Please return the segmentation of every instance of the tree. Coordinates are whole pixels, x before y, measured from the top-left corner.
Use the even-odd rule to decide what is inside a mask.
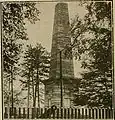
[[[25,27],[25,23],[24,20],[26,19],[30,21],[31,23],[35,23],[38,19],[39,21],[39,10],[35,7],[36,3],[32,2],[5,2],[1,5],[3,5],[3,10],[2,8],[3,14],[2,31],[2,35],[3,55],[3,65],[4,73],[9,74],[11,79],[7,81],[9,81],[11,85],[12,95],[12,108],[13,106],[13,80],[15,79],[14,72],[16,73],[17,68],[18,64],[19,56],[20,58],[19,54],[20,54],[23,43],[22,41],[28,39]]]
[[[33,56],[33,50],[31,45],[29,46],[27,46],[27,51],[25,52],[24,61],[22,64],[22,68],[25,68],[21,70],[23,71],[21,71],[22,73],[21,77],[24,78],[25,77],[28,79],[26,81],[24,80],[20,82],[26,83],[25,88],[28,87],[27,90],[28,88],[28,100],[27,101],[28,105],[27,106],[29,107],[30,91],[30,84],[31,80],[30,82],[31,76],[33,80],[34,75],[33,77],[33,70],[34,72],[33,66],[34,68],[33,59],[34,61]],[[33,88],[33,93],[34,91],[34,86]],[[32,84],[34,84],[33,82]]]
[[[28,39],[25,27],[25,23],[24,20],[27,19],[32,23],[36,23],[34,22],[40,19],[38,17],[39,13],[39,9],[38,11],[36,7],[35,8],[36,3],[30,2],[29,2],[11,3],[4,2],[6,3],[3,3],[3,49],[4,67],[4,71],[8,72],[10,64],[17,63],[18,55],[21,49],[22,44],[18,41],[22,40],[26,40]]]
[[[38,107],[40,107],[40,93],[39,89],[40,91],[39,85],[40,87],[40,82],[42,82],[47,79],[48,79],[49,71],[49,61],[50,63],[49,58],[50,58],[49,53],[45,50],[46,49],[42,47],[41,44],[37,44],[35,47],[29,46],[27,46],[27,50],[26,50],[24,58],[24,62],[23,62],[22,66],[24,69],[22,72],[22,77],[24,77],[27,79],[25,80],[20,81],[27,86],[26,87],[28,86],[28,105],[29,107],[29,102],[30,96],[29,98],[30,92],[30,88],[32,88],[33,98],[33,107],[37,106],[36,105],[36,100],[38,96]]]
[[[88,12],[85,16],[83,20],[78,19],[80,18],[74,19],[72,26],[72,31],[73,41],[76,46],[75,46],[74,50],[75,56],[80,56],[79,59],[80,59],[82,63],[81,62],[83,68],[86,69],[86,72],[82,73],[82,79],[80,83],[80,87],[76,95],[75,103],[78,105],[86,105],[90,107],[112,107],[112,40],[111,42],[112,27],[111,22],[112,24],[111,11],[111,2],[85,2],[86,9],[88,10]],[[75,37],[79,34],[78,33],[80,34],[79,37]],[[82,26],[82,28],[76,26]],[[79,28],[81,29],[79,31],[78,27]],[[81,104],[80,100],[81,101],[83,102]]]

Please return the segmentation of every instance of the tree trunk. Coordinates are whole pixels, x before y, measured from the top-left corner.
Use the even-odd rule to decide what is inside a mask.
[[[8,89],[9,90],[8,97],[8,120],[10,117],[10,113],[9,115],[10,111],[10,94],[11,90],[10,90],[11,78],[9,78],[8,84],[9,82]]]
[[[40,97],[39,90],[39,81],[37,87],[38,85],[38,108],[40,108],[40,99],[39,95]]]
[[[32,91],[33,95],[33,108],[34,106],[34,83],[33,76],[34,78],[33,74],[34,75],[32,70],[32,89],[33,93]]]
[[[30,70],[29,68],[28,80],[28,97],[27,104],[28,102],[27,108],[29,108],[29,103],[30,91]]]
[[[13,107],[13,66],[11,66],[11,92],[12,96],[11,98],[12,104],[11,102],[12,105],[12,109]]]
[[[33,107],[36,107],[36,97],[37,85],[37,80],[36,82],[35,89],[35,93],[34,100]]]
[[[38,70],[38,66],[37,68],[37,86],[38,98],[38,108],[40,108],[40,100],[39,95],[40,97],[39,92],[39,77],[38,73],[39,75]]]
[[[11,66],[11,106],[12,108],[11,115],[13,115],[13,108],[14,106],[13,101],[14,103],[13,98],[13,81],[14,77],[13,79],[13,74],[14,70],[13,72],[13,66]]]

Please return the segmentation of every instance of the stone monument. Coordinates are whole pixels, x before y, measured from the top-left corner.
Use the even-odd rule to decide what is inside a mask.
[[[53,30],[52,43],[51,56],[51,60],[50,76],[49,80],[46,82],[45,93],[45,106],[47,107],[51,107],[49,106],[55,105],[58,107],[70,107],[72,104],[72,94],[70,90],[69,91],[69,87],[71,87],[68,82],[70,78],[74,78],[74,72],[72,55],[72,51],[70,48],[69,53],[71,56],[72,57],[68,57],[65,55],[66,53],[67,52],[65,51],[68,45],[69,47],[71,43],[71,39],[69,33],[70,28],[69,24],[69,20],[68,5],[67,3],[57,3],[55,7],[55,12]],[[61,78],[60,76],[61,74]]]

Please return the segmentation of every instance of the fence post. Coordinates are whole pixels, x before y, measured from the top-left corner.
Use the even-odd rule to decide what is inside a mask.
[[[88,116],[87,113],[87,107],[85,110],[85,118],[86,120]]]
[[[9,108],[5,107],[4,118],[8,118],[8,109]]]
[[[24,107],[23,110],[23,118],[26,118],[25,109]]]
[[[42,118],[44,117],[43,114],[43,108],[40,108],[40,114]]]
[[[61,119],[63,119],[63,108],[59,109],[61,110]]]
[[[101,119],[101,109],[99,109],[99,119]]]
[[[77,109],[75,107],[75,119],[77,119]]]
[[[95,110],[96,119],[98,119],[98,109],[96,107]]]
[[[113,119],[115,120],[115,108],[113,108]]]
[[[10,106],[10,110],[9,113],[10,111],[9,117],[12,118],[12,108]]]
[[[89,119],[91,119],[91,109],[89,107]]]
[[[104,107],[104,119],[106,119],[106,109]]]
[[[95,118],[94,109],[92,107],[92,118],[94,119]]]
[[[33,119],[34,117],[35,112],[34,114],[34,108],[30,109],[32,110],[32,114],[31,118]]]
[[[114,112],[114,108],[112,108],[112,119],[115,117],[114,114],[115,116]]]
[[[103,120],[105,115],[104,113],[104,109],[102,109],[102,116],[101,114],[102,118]]]
[[[45,108],[44,114],[45,112],[44,118],[47,118],[48,114],[47,116],[47,108]]]
[[[59,119],[59,107],[57,110],[57,119]]]
[[[71,119],[73,119],[73,108],[71,108]]]
[[[78,109],[78,119],[80,119],[80,109]]]
[[[40,108],[36,108],[36,118],[38,119],[40,115]]]
[[[106,116],[105,114],[107,120],[108,116],[108,109],[105,109],[105,112]]]
[[[29,108],[27,108],[27,119],[29,119]]]
[[[66,116],[67,112],[66,108],[64,108],[64,119],[66,119]]]
[[[53,119],[55,119],[55,116],[56,110],[53,110]]]
[[[70,109],[68,107],[68,120],[70,117]]]
[[[110,109],[108,109],[109,111],[109,120],[111,117],[111,113]]]
[[[110,109],[108,107],[108,120],[110,117]]]
[[[110,110],[110,119],[113,119],[113,109],[112,108],[108,109]]]
[[[81,111],[82,109],[82,116],[81,116],[83,120],[84,118],[84,109],[82,107]]]
[[[14,109],[14,118],[17,118],[17,114],[16,107]]]
[[[18,118],[21,118],[21,108],[19,108],[19,114]]]

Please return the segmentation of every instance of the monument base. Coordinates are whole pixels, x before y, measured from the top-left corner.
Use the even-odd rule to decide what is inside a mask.
[[[56,105],[57,107],[61,107],[61,87],[60,82],[56,82],[52,81],[54,82],[49,82],[46,86],[45,91],[46,95],[45,93],[45,107],[51,107],[52,105]],[[74,106],[73,105],[73,98],[72,94],[69,89],[67,85],[68,84],[63,84],[62,90],[63,88],[62,92],[63,102],[63,107],[66,108]]]

